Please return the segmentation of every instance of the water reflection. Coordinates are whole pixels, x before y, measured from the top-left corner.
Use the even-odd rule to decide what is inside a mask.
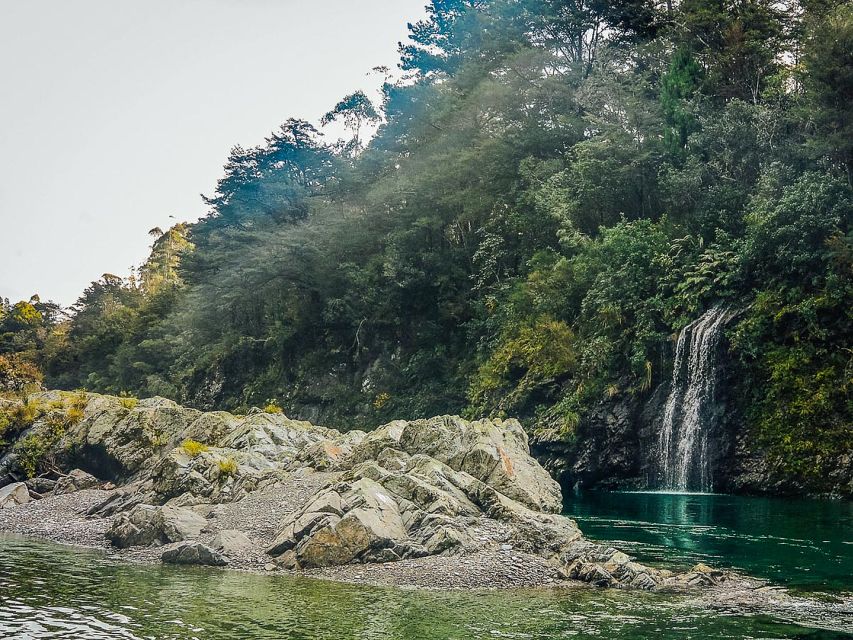
[[[586,535],[603,540],[615,540],[645,561],[688,565],[700,561],[738,569],[795,587],[853,591],[853,502],[742,497],[714,494],[696,494],[616,492],[583,492],[566,497],[566,512],[577,520]]]
[[[691,607],[686,601],[651,594],[579,589],[446,593],[342,585],[307,579],[252,575],[230,571],[125,565],[96,554],[0,534],[0,638],[148,639],[239,639],[429,640],[499,638],[599,638],[632,639],[664,635],[668,638],[754,638],[837,637],[760,617],[721,616],[710,611]]]

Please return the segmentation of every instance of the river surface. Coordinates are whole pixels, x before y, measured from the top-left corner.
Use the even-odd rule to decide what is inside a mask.
[[[852,637],[791,622],[772,614],[748,615],[699,606],[680,596],[579,588],[542,589],[504,592],[434,592],[337,584],[305,578],[256,575],[224,570],[130,565],[114,561],[101,554],[0,534],[0,639],[196,639],[393,640],[604,638],[608,639],[673,638],[825,638]],[[633,553],[653,561],[688,564],[700,559],[716,565],[740,568],[803,588],[837,592],[851,589],[851,508],[841,503],[754,502],[750,499],[719,496],[665,496],[658,494],[589,494],[571,497],[567,505],[592,538],[616,538]],[[786,571],[786,553],[792,564]]]
[[[780,498],[746,497],[715,494],[684,494],[659,492],[583,492],[566,497],[565,507],[588,538],[613,541],[614,545],[648,563],[691,567],[699,561],[715,567],[734,569],[799,590],[838,591],[853,591],[853,502]]]

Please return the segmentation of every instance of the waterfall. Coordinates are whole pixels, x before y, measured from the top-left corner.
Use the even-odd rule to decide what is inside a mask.
[[[723,326],[732,316],[725,306],[715,306],[681,330],[678,336],[671,387],[665,406],[659,438],[657,456],[658,481],[661,488],[684,491],[689,490],[712,491],[708,433],[714,417],[709,410],[713,402],[716,377],[715,355]]]

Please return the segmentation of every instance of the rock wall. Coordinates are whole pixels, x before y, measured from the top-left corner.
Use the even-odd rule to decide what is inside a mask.
[[[579,426],[574,441],[534,441],[532,448],[533,454],[559,481],[565,491],[576,488],[597,489],[654,489],[655,470],[653,465],[664,404],[669,390],[669,381],[663,381],[651,393],[639,395],[620,394],[601,402]],[[715,403],[712,410],[717,415],[710,438],[714,444],[710,451],[713,474],[713,488],[714,492],[754,495],[809,495],[809,489],[774,467],[751,437],[743,413],[742,400],[737,394],[737,384],[740,376],[735,364],[722,360],[720,367]],[[833,466],[831,496],[853,498],[853,458],[839,456]]]

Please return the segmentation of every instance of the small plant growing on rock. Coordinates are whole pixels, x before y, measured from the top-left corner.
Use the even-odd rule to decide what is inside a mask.
[[[88,404],[88,396],[86,392],[81,390],[74,393],[71,399],[71,407],[78,409],[82,412]]]
[[[186,454],[193,458],[209,450],[209,446],[200,442],[191,439],[187,439],[182,442],[181,447]]]
[[[270,400],[266,405],[263,410],[265,413],[274,414],[282,414],[283,410],[274,400]]]
[[[46,413],[47,407],[40,401],[34,399],[32,400],[25,400],[21,403],[13,405],[4,409],[0,409],[0,447],[8,444],[3,436],[6,434],[12,436],[30,427],[41,417]]]
[[[52,451],[65,434],[68,428],[81,418],[83,413],[70,407],[66,412],[53,408],[45,413],[46,409],[42,406],[37,412],[37,418],[43,416],[43,424],[16,444],[15,451],[18,456],[18,462],[28,477],[32,478],[44,467],[50,468],[54,464],[50,462]],[[79,417],[75,411],[79,413]]]
[[[220,477],[232,477],[236,475],[238,467],[236,460],[231,457],[219,461],[218,466]]]
[[[13,406],[9,414],[11,424],[21,430],[29,427],[46,412],[46,408],[42,403],[37,400],[28,400],[23,403]]]
[[[7,444],[3,438],[4,434],[7,430],[11,424],[11,422],[5,412],[0,411],[0,448]]]
[[[127,394],[127,392],[122,392],[119,397],[119,401],[122,406],[129,411],[134,409],[138,403],[138,399]]]
[[[16,444],[15,450],[18,456],[18,463],[24,471],[29,479],[36,475],[42,460],[49,451],[52,444],[49,438],[41,434],[30,434]]]
[[[82,420],[84,416],[84,412],[81,408],[74,406],[70,406],[65,412],[65,418],[68,424],[68,426],[72,426],[78,423]]]
[[[385,392],[380,392],[374,399],[372,404],[374,409],[378,411],[384,407],[391,399],[390,393]]]

